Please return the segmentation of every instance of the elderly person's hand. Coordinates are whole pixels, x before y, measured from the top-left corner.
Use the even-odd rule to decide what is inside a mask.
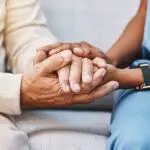
[[[72,93],[72,92],[68,93],[64,93],[60,86],[56,71],[70,63],[72,58],[72,53],[69,51],[64,51],[62,52],[54,55],[35,65],[30,73],[31,74],[25,74],[22,81],[21,96],[21,106],[24,108],[48,108],[57,106],[61,106],[71,104],[81,104],[88,103],[92,102],[95,98],[100,97],[102,97],[112,91],[115,90],[118,85],[118,83],[114,81],[109,82],[106,84],[100,87],[96,88],[89,93],[77,94]]]
[[[104,59],[99,60],[99,64],[101,64],[101,68],[99,68],[93,65],[92,60],[91,60],[87,58],[83,58],[75,55],[72,56],[72,61],[71,65],[66,66],[62,68],[58,71],[58,75],[60,83],[61,86],[65,93],[66,92],[70,92],[70,88],[73,92],[78,93],[90,91],[99,85],[99,84],[105,75],[106,73],[106,63]],[[68,46],[72,44],[63,44],[61,47],[60,43],[58,43],[56,44],[47,46],[42,48],[37,51],[37,55],[35,59],[35,64],[40,62],[44,60],[49,57],[50,50],[57,47],[60,48],[60,51],[63,51],[62,49],[64,48],[64,50],[67,49],[69,50],[69,47],[71,50],[71,47]],[[55,53],[59,52],[57,49],[55,52]],[[76,45],[75,43],[74,46]]]

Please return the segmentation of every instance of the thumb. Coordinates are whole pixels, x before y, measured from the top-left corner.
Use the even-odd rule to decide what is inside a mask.
[[[70,63],[72,58],[72,52],[68,50],[61,52],[50,57],[45,60],[39,64],[40,66],[40,74],[45,75],[52,73],[55,71],[59,70],[60,69]]]

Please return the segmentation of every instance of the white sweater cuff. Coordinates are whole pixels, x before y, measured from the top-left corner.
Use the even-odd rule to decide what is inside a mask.
[[[20,101],[20,88],[21,84],[22,76],[21,74],[16,74],[16,75],[8,73],[0,73],[0,112],[6,114],[13,115],[17,115],[21,114]]]

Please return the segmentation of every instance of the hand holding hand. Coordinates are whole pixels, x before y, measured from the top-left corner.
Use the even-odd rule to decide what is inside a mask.
[[[72,61],[71,65],[66,66],[62,68],[58,71],[58,75],[61,86],[65,93],[72,91],[76,93],[82,93],[86,91],[90,91],[96,87],[97,87],[105,75],[106,73],[106,69],[105,71],[106,65],[106,61],[103,59],[99,59],[99,68],[93,65],[93,63],[91,59],[85,58],[80,57],[73,54],[72,59]],[[37,55],[35,59],[35,64],[40,62],[49,57],[49,50],[50,48],[54,48],[57,46],[61,48],[65,48],[67,49],[69,48],[69,44],[60,45],[58,42],[57,44],[56,44],[42,48],[37,52]]]
[[[109,59],[102,50],[84,41],[83,42],[75,43],[58,43],[51,45],[43,47],[41,50],[43,50],[48,53],[47,54],[51,56],[52,55],[60,52],[66,50],[70,50],[77,56],[86,58],[93,59],[96,57],[98,57],[104,59],[107,63],[111,63],[111,61]]]
[[[35,65],[32,70],[29,74],[24,74],[22,82],[21,91],[21,106],[24,108],[49,108],[59,106],[74,104],[83,104],[93,102],[95,98],[102,97],[116,89],[114,89],[118,84],[117,82],[113,81],[109,82],[106,84],[100,87],[95,88],[95,89],[90,92],[86,92],[81,94],[73,94],[72,92],[68,93],[64,93],[59,83],[58,77],[57,76],[56,71],[63,67],[64,67],[70,63],[72,59],[72,53],[69,51],[64,51],[62,52],[54,55]]]

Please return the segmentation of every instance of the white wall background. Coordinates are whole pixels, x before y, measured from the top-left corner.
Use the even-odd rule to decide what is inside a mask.
[[[65,41],[80,41],[84,40],[92,43],[101,48],[105,50],[107,50],[118,37],[121,33],[124,27],[130,19],[135,13],[138,7],[139,3],[140,0],[41,0],[42,7],[44,8],[44,11],[48,20],[49,27],[52,31],[60,40]]]

